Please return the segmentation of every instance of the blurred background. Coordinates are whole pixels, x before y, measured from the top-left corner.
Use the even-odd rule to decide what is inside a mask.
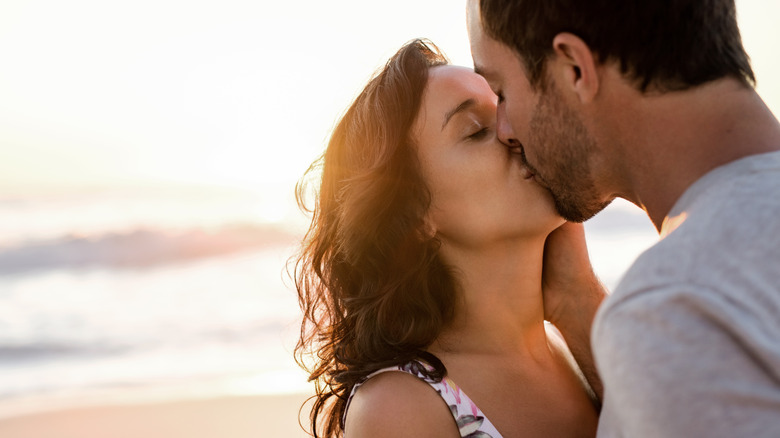
[[[303,393],[312,391],[292,357],[299,321],[297,300],[283,269],[308,221],[294,201],[294,184],[323,149],[334,122],[377,68],[408,39],[428,36],[457,64],[471,66],[463,2],[450,0],[375,2],[353,0],[301,2],[138,0],[132,2],[95,0],[4,0],[0,5],[0,418],[52,407],[94,402],[208,397],[226,395]],[[586,225],[594,267],[610,288],[639,253],[656,241],[655,231],[640,209],[618,200]],[[744,42],[758,78],[758,90],[777,115],[780,107],[780,63],[777,56],[779,1],[739,0],[737,4]]]

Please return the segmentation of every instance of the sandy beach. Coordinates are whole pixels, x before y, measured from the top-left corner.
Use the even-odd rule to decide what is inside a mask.
[[[128,405],[112,405],[74,408],[27,415],[0,420],[0,436],[4,438],[151,438],[210,438],[309,437],[298,424],[298,411],[308,396],[304,394],[294,395],[248,396]],[[300,415],[305,421],[308,417],[308,408]]]

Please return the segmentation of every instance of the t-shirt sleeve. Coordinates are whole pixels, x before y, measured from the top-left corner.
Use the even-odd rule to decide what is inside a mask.
[[[609,412],[610,418],[602,418],[606,428],[620,433],[605,433],[599,436],[654,437],[778,437],[780,431],[780,342],[747,308],[712,291],[678,285],[636,293],[605,309],[594,329],[593,339],[597,365],[605,386],[605,412]]]

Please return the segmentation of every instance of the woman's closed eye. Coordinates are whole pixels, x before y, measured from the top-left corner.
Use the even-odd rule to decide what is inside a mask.
[[[489,134],[490,130],[490,128],[486,126],[481,128],[467,137],[467,139],[472,140],[480,140],[484,138]]]

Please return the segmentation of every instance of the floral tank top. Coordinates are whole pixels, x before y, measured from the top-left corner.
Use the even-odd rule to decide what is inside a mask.
[[[434,368],[425,362],[421,361],[412,361],[404,365],[381,369],[370,374],[354,386],[348,399],[344,415],[345,416],[352,398],[360,386],[372,377],[385,372],[405,372],[415,376],[429,384],[442,398],[448,406],[460,432],[461,438],[501,438],[502,436],[472,400],[447,376],[439,381],[427,377]]]

